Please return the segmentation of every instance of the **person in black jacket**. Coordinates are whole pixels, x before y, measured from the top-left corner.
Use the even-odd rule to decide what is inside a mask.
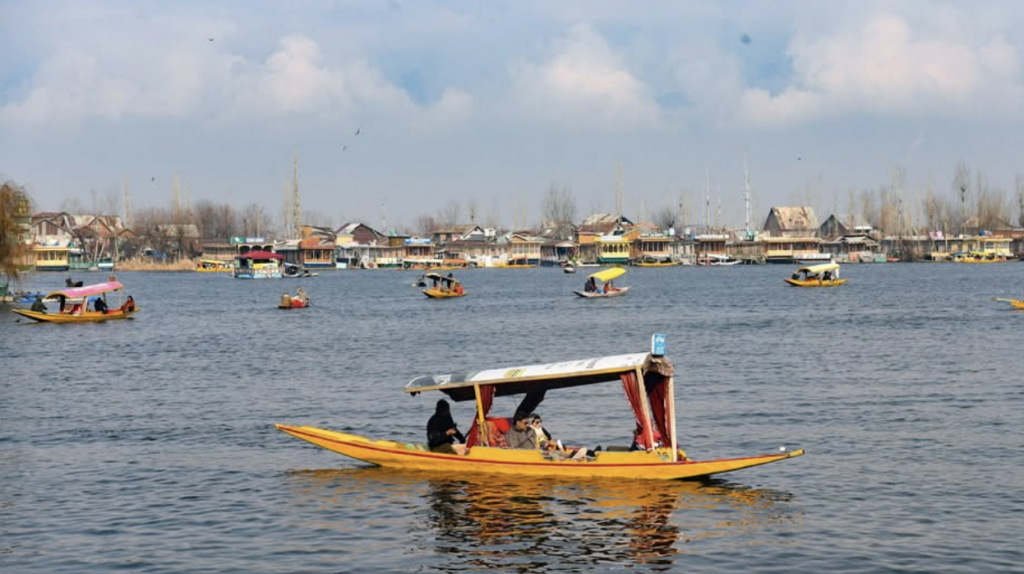
[[[427,428],[428,448],[434,452],[453,454],[465,454],[465,438],[458,429],[452,418],[449,403],[442,398],[437,403],[435,412],[428,421]]]

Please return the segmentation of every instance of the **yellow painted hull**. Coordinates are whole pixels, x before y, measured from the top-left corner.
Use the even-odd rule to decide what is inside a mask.
[[[230,267],[225,268],[196,268],[195,271],[201,273],[221,273],[225,272],[229,273],[234,270]]]
[[[635,266],[642,267],[670,267],[679,265],[679,262],[663,262],[655,263],[643,262],[639,262],[634,264]]]
[[[40,313],[29,310],[21,309],[12,309],[13,312],[25,317],[41,322],[56,323],[86,323],[125,319],[139,312],[142,308],[136,307],[133,311],[125,313],[119,311],[115,311],[107,314],[92,312],[87,312],[80,315],[73,315],[57,313]]]
[[[466,290],[461,293],[457,293],[449,291],[445,291],[438,289],[427,289],[422,291],[427,297],[434,298],[445,298],[460,297],[466,295]]]
[[[995,298],[992,300],[1006,302],[1010,304],[1013,308],[1018,309],[1024,309],[1024,300],[1017,300],[1005,298]]]
[[[786,278],[785,281],[791,285],[798,287],[832,287],[844,284],[849,280],[845,278],[836,280],[823,281],[819,280],[795,280],[790,278]]]
[[[442,472],[457,475],[468,473],[494,473],[533,476],[554,476],[584,478],[639,478],[669,480],[694,478],[733,471],[783,460],[804,454],[803,450],[761,456],[701,461],[685,459],[678,462],[670,462],[671,450],[664,448],[649,452],[598,452],[592,461],[551,460],[538,450],[518,450],[474,446],[466,456],[430,452],[424,444],[374,440],[359,436],[306,426],[298,427],[276,424],[278,430],[326,449],[370,464],[401,469]]]

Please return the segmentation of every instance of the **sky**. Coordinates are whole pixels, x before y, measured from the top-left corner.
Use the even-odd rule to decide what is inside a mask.
[[[810,205],[824,213],[847,211],[850,193],[887,187],[894,165],[904,170],[907,202],[919,201],[929,187],[950,197],[954,170],[961,160],[1011,197],[1017,175],[1024,172],[1024,69],[1022,65],[1024,2],[839,1],[487,1],[113,1],[0,0],[0,177],[27,186],[39,210],[56,210],[70,197],[88,206],[94,197],[122,198],[127,180],[133,208],[170,205],[175,177],[187,197],[234,204],[259,203],[276,216],[281,213],[296,153],[303,211],[310,223],[338,225],[355,219],[396,228],[457,202],[464,222],[475,203],[478,222],[520,226],[539,223],[543,198],[551,187],[572,189],[579,215],[616,210],[616,181],[621,181],[624,215],[649,220],[656,209],[684,202],[690,221],[702,221],[708,195],[714,217],[726,226],[744,224],[744,160],[749,168],[755,223],[774,205]]]

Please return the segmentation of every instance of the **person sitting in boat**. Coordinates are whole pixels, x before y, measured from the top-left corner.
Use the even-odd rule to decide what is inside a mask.
[[[587,292],[597,292],[596,280],[593,277],[589,278],[585,284],[584,291]]]
[[[516,449],[536,449],[536,440],[534,430],[529,426],[532,419],[529,414],[522,412],[517,412],[513,418],[513,424],[505,434],[505,438],[509,448]]]
[[[464,455],[466,451],[465,438],[458,429],[451,415],[450,406],[446,400],[442,399],[437,402],[435,412],[428,421],[427,428],[428,448],[433,452]]]
[[[132,312],[135,308],[135,304],[132,296],[130,294],[121,308],[121,312]]]
[[[309,299],[303,287],[298,287],[296,298],[303,302],[303,304],[309,304]]]
[[[97,297],[94,303],[94,310],[98,313],[106,314],[108,308],[105,301],[102,297]]]
[[[655,448],[659,448],[664,446],[661,434],[656,428],[652,428],[651,430],[654,441],[654,446],[649,448],[647,446],[646,436],[640,424],[637,423],[634,433],[634,437],[633,442],[630,448],[631,451],[645,450],[646,451]]]
[[[535,413],[530,415],[531,419],[529,427],[533,432],[536,448],[546,452],[559,459],[574,459],[578,460],[583,459],[588,455],[587,448],[568,449],[562,445],[560,441],[553,441],[551,435],[542,425],[542,421],[541,416]]]
[[[613,283],[610,279],[608,282],[604,284],[604,293],[609,293],[614,292],[619,290],[620,289],[613,287]]]
[[[455,294],[460,295],[464,294],[464,290],[461,284],[462,283],[456,283],[454,289]]]
[[[35,299],[31,307],[30,311],[46,314],[47,312],[47,308],[40,294],[36,294]]]
[[[825,271],[822,276],[821,279],[823,281],[828,281],[832,280],[832,276],[831,271]]]

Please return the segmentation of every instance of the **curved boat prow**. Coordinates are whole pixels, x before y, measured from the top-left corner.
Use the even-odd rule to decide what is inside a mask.
[[[680,460],[672,462],[670,448],[660,448],[652,451],[600,452],[583,460],[551,459],[538,450],[523,450],[476,446],[466,456],[433,452],[421,443],[404,443],[386,440],[375,440],[360,436],[313,427],[275,424],[275,428],[292,436],[337,453],[374,465],[415,470],[446,472],[477,472],[539,476],[545,475],[584,478],[606,477],[610,478],[653,479],[669,480],[698,478],[771,463],[803,455],[804,449],[759,456],[699,461],[688,459],[680,450]]]

